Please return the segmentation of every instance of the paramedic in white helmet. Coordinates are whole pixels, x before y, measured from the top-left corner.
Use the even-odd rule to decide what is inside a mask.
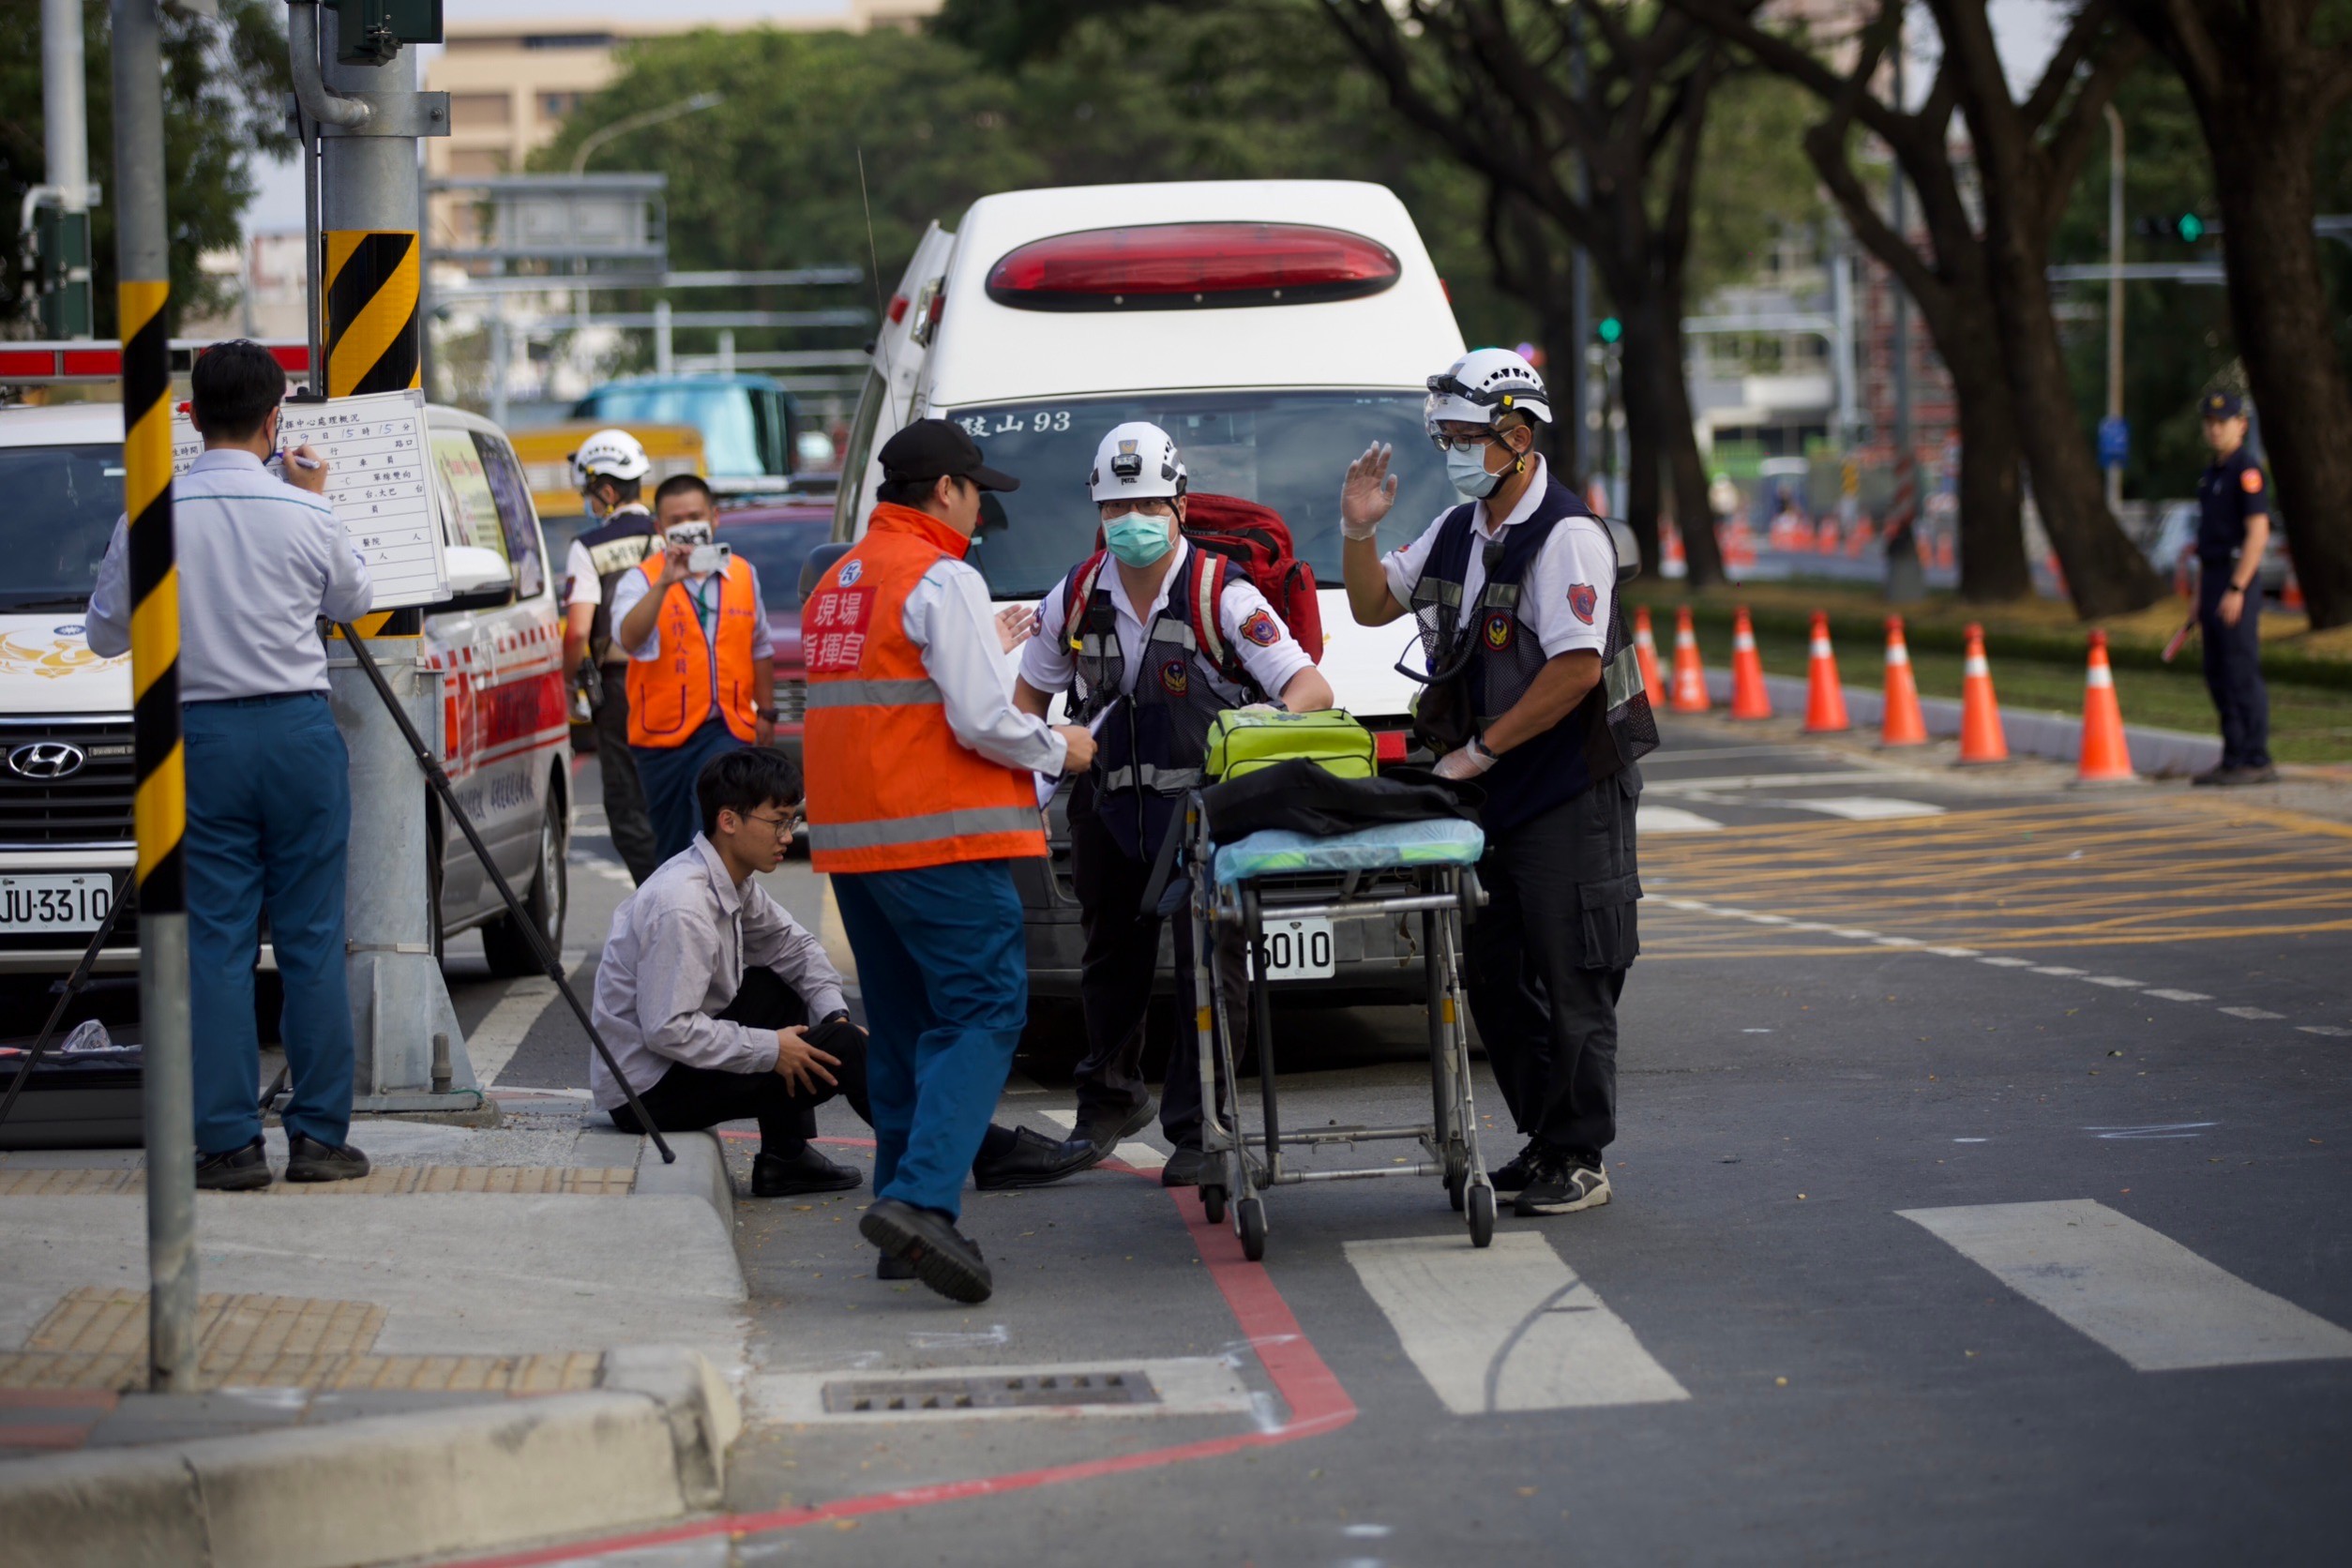
[[[1344,580],[1354,618],[1365,626],[1415,618],[1428,681],[1418,704],[1415,729],[1444,778],[1478,781],[1487,847],[1478,871],[1491,900],[1467,933],[1467,980],[1472,1012],[1526,1148],[1492,1178],[1521,1215],[1563,1214],[1607,1203],[1611,1192],[1603,1155],[1615,1135],[1617,1001],[1636,948],[1636,760],[1656,746],[1656,730],[1616,596],[1618,560],[1610,531],[1552,474],[1535,447],[1552,411],[1540,375],[1516,353],[1491,348],[1472,352],[1426,383],[1425,427],[1463,503],[1438,517],[1413,542],[1382,557],[1374,537],[1397,491],[1387,446],[1370,448],[1349,467],[1341,497]]]
[[[1076,1071],[1078,1136],[1093,1142],[1098,1158],[1150,1122],[1154,1108],[1140,1070],[1145,1017],[1159,961],[1161,917],[1141,906],[1155,857],[1184,793],[1200,783],[1210,726],[1221,711],[1268,701],[1300,713],[1332,707],[1332,688],[1261,593],[1234,563],[1185,537],[1187,475],[1174,441],[1160,427],[1140,420],[1118,425],[1102,439],[1087,484],[1102,524],[1103,548],[1071,570],[1040,607],[1037,635],[1023,647],[1015,704],[1043,718],[1056,694],[1069,693],[1073,721],[1096,726],[1098,747],[1092,768],[1075,782],[1068,808],[1073,870],[1085,935],[1079,987],[1089,1050]],[[1175,922],[1179,1026],[1163,1089],[1162,1128],[1175,1150],[1161,1178],[1168,1187],[1199,1184],[1202,1117],[1188,921]],[[1225,1003],[1232,1018],[1248,1016],[1239,937],[1221,969],[1233,982]]]
[[[565,670],[576,671],[588,662],[599,677],[590,687],[604,808],[613,844],[635,882],[642,882],[661,861],[645,795],[628,743],[627,656],[613,641],[609,607],[619,582],[660,549],[653,513],[641,495],[652,464],[641,443],[623,429],[596,431],[571,458],[574,476],[589,512],[603,520],[576,538],[568,551],[565,646]]]

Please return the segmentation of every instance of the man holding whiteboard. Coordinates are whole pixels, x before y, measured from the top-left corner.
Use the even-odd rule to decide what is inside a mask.
[[[289,1142],[288,1181],[336,1181],[367,1175],[369,1162],[348,1143],[355,1048],[345,973],[345,883],[350,819],[349,757],[329,708],[326,663],[318,620],[351,621],[371,606],[370,574],[324,496],[328,470],[307,445],[283,457],[283,479],[275,471],[285,374],[265,348],[244,340],[218,344],[195,362],[190,414],[205,449],[173,483],[187,789],[186,875],[199,1187],[224,1191],[266,1187],[272,1179],[262,1136],[253,980],[264,907],[285,994],[281,1028],[293,1085],[281,1118]],[[92,651],[113,657],[130,648],[126,522],[117,523],[89,605],[85,631]]]

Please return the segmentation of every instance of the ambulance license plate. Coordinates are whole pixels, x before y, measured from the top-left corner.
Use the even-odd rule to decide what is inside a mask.
[[[113,880],[105,873],[55,875],[0,874],[0,932],[85,932],[95,929],[105,915],[113,895]]]
[[[1284,919],[1269,914],[1264,923],[1264,940],[1268,961],[1267,979],[1272,982],[1332,977],[1336,973],[1333,921],[1323,918]]]

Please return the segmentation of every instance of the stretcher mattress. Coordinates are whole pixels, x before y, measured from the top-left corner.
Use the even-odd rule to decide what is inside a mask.
[[[1265,829],[1214,850],[1214,877],[1220,887],[1272,875],[1472,865],[1481,857],[1485,842],[1480,827],[1462,819],[1435,819],[1422,822],[1386,824],[1336,836],[1316,837],[1287,831]]]

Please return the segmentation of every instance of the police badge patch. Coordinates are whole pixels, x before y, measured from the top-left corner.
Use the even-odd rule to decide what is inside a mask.
[[[1172,658],[1164,662],[1159,672],[1159,678],[1164,689],[1172,696],[1184,696],[1188,688],[1188,676],[1185,661],[1182,658]]]
[[[1593,624],[1597,606],[1597,589],[1591,584],[1577,583],[1569,588],[1567,596],[1570,608],[1579,620],[1588,625]]]
[[[1242,637],[1261,647],[1271,647],[1280,640],[1281,631],[1269,611],[1261,610],[1252,613],[1242,625],[1240,630]]]
[[[1499,653],[1507,650],[1515,637],[1515,622],[1508,612],[1496,611],[1488,614],[1484,625],[1483,634],[1485,644],[1491,651]]]

